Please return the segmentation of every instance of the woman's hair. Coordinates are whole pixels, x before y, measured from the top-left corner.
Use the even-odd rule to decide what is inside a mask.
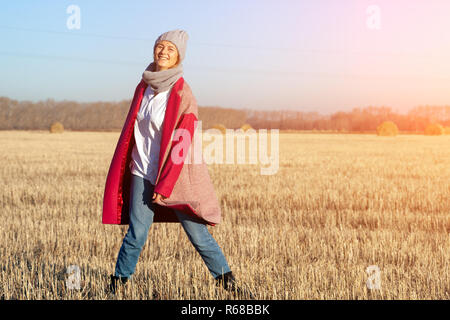
[[[173,68],[179,65],[180,61],[180,55],[178,54],[177,58],[177,62],[176,63],[172,68]]]

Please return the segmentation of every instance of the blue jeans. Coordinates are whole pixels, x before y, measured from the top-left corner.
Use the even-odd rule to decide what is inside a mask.
[[[153,221],[154,213],[154,205],[152,202],[154,187],[149,180],[143,178],[132,174],[130,189],[130,214],[129,227],[119,252],[115,269],[115,276],[128,278],[134,273],[137,262],[142,249],[147,240],[148,232]],[[213,277],[215,278],[231,270],[221,249],[208,230],[205,224],[201,223],[198,218],[193,217],[178,210],[174,210],[189,239],[202,258]]]

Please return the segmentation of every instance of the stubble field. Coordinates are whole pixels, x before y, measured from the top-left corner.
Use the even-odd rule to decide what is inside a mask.
[[[378,137],[374,135],[280,133],[279,169],[275,175],[260,175],[260,165],[212,164],[208,166],[223,211],[223,223],[209,229],[223,250],[236,277],[252,290],[258,299],[450,299],[450,135],[433,137],[414,135],[402,135],[395,137]],[[0,299],[109,299],[107,286],[127,226],[101,225],[101,214],[105,179],[119,133],[71,132],[56,134],[40,131],[1,131],[0,135],[1,155],[0,217],[2,226],[0,237]],[[229,294],[215,287],[215,282],[179,224],[154,223],[151,228],[147,242],[141,254],[133,280],[116,298],[121,299],[234,299]],[[81,288],[71,288],[69,280],[75,277],[66,273],[71,265],[77,265]],[[380,272],[370,275],[365,271],[370,265]],[[377,288],[369,290],[367,280]]]

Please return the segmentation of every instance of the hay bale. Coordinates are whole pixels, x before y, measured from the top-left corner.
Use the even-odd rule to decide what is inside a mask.
[[[253,129],[251,125],[249,124],[245,124],[241,126],[241,129],[245,132],[250,129]]]
[[[54,122],[50,127],[50,133],[62,133],[64,132],[64,128],[62,124],[63,123],[58,122]]]
[[[220,130],[220,131],[222,134],[226,134],[226,127],[224,125],[220,124],[216,124],[212,126],[212,128]]]
[[[425,135],[440,135],[444,134],[444,130],[443,126],[438,123],[432,123],[427,126],[424,131]]]
[[[399,131],[397,126],[394,122],[390,121],[385,121],[378,125],[376,129],[378,137],[379,136],[395,136],[397,135]]]

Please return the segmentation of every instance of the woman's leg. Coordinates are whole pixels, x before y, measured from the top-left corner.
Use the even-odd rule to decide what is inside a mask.
[[[176,214],[186,233],[189,239],[202,258],[213,277],[216,278],[230,271],[230,268],[224,255],[221,249],[208,230],[206,225],[200,222],[196,218],[175,209]]]
[[[115,269],[115,277],[129,278],[134,273],[137,262],[142,249],[147,239],[149,229],[153,221],[154,213],[152,199],[154,186],[147,180],[132,174],[130,189],[130,212],[129,227],[119,252]]]

